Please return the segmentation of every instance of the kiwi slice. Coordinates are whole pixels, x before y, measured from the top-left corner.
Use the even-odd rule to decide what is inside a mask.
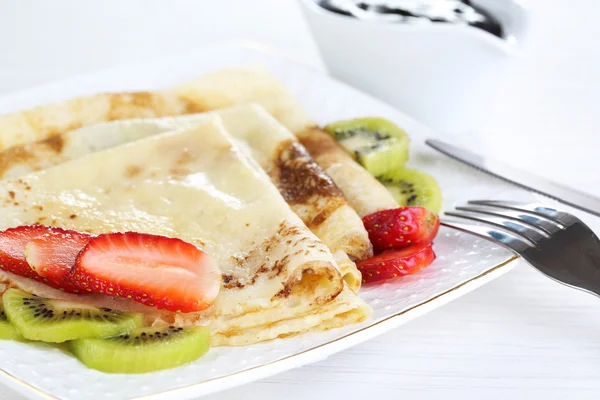
[[[393,170],[403,167],[409,157],[409,149],[410,141],[408,135],[401,129],[391,122],[382,118],[369,117],[336,122],[325,126],[324,130],[334,137],[337,142],[347,151],[352,154],[358,162],[374,176],[378,176]]]
[[[0,302],[0,340],[9,340],[24,341],[25,339],[13,325],[9,322],[3,307],[2,302]]]
[[[84,364],[90,368],[109,373],[143,373],[176,367],[187,363],[196,360],[208,351],[210,337],[208,328],[199,326],[182,328],[171,326],[155,328],[142,328],[104,339],[80,339],[70,342],[70,351]]]
[[[420,206],[428,209],[436,213],[440,212],[442,204],[442,196],[441,189],[436,180],[431,176],[423,172],[413,169],[401,168],[389,172],[378,177],[392,195],[401,206]]]
[[[142,325],[143,321],[143,314],[129,313],[103,308],[98,308],[82,304],[61,300],[47,299],[30,294],[18,289],[11,288],[4,293],[3,297],[4,310],[8,319],[26,339],[57,343],[80,338],[104,337],[111,336],[134,329]]]

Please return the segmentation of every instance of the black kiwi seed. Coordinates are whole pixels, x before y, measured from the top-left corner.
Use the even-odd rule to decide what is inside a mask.
[[[386,140],[392,137],[388,134],[384,134],[380,132],[375,132],[362,128],[357,129],[339,130],[335,132],[335,139],[339,141],[353,137],[359,135],[367,137],[372,137],[377,140]]]
[[[110,336],[139,326],[142,322],[142,314],[119,313],[121,314],[112,313],[109,309],[101,310],[81,303],[61,301],[34,296],[17,289],[8,289],[3,295],[3,302],[6,307],[6,314],[27,339],[58,343],[80,338],[93,328],[97,331],[99,335]],[[64,324],[72,319],[75,324]],[[51,325],[52,329],[48,329]]]
[[[438,213],[442,205],[442,201],[441,190],[434,178],[423,172],[406,168],[400,168],[394,171],[389,171],[378,178],[386,187],[401,206],[420,206],[429,209],[434,212]]]

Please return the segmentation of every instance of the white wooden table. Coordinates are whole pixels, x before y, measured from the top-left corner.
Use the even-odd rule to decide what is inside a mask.
[[[324,399],[329,398],[361,399],[434,398],[493,399],[527,399],[596,398],[600,392],[600,303],[597,299],[560,286],[522,266],[490,284],[438,310],[374,340],[334,356],[325,361],[206,398],[212,400]],[[233,0],[211,1],[185,0],[106,0],[97,2],[74,0],[21,0],[0,2],[0,92],[12,91],[83,72],[167,55],[205,42],[243,38],[261,42],[299,60],[323,69],[317,50],[293,0]],[[480,132],[458,136],[466,145],[529,170],[588,191],[600,196],[600,136],[598,132],[600,109],[600,27],[595,19],[600,15],[599,0],[529,0],[536,17],[530,58],[516,69],[497,108],[489,110],[488,126]],[[0,399],[17,400],[21,397],[0,386]]]

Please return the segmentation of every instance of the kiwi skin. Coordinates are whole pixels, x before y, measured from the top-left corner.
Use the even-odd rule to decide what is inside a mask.
[[[2,296],[5,313],[8,319],[26,339],[42,341],[52,343],[59,343],[75,339],[89,337],[106,337],[129,331],[143,325],[143,314],[127,313],[105,308],[101,309],[81,304],[59,300],[47,299],[30,294],[18,289],[10,288]]]
[[[179,328],[172,326],[154,328],[142,328],[112,337],[100,339],[80,339],[70,342],[69,349],[83,364],[90,368],[109,373],[126,373],[130,374],[151,372],[181,366],[197,359],[208,351],[210,338],[208,327],[195,326],[183,328]]]
[[[392,122],[382,118],[367,117],[335,122],[325,126],[324,130],[328,133],[368,171],[373,175],[377,176],[403,167],[409,157],[410,140],[407,134]]]
[[[428,174],[418,170],[406,168],[402,168],[377,177],[388,190],[399,204],[401,206],[420,206],[428,209],[436,213],[440,213],[442,206],[442,194],[440,186],[434,178]]]

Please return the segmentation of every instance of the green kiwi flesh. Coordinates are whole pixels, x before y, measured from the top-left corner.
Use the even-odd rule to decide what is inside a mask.
[[[433,177],[423,172],[414,169],[400,168],[377,177],[386,187],[393,196],[400,206],[420,206],[428,209],[436,213],[440,212],[442,205],[442,195],[440,186]]]
[[[9,322],[3,307],[2,302],[0,302],[0,340],[9,340],[24,341],[25,339],[13,325]]]
[[[55,343],[59,343],[80,338],[107,337],[130,331],[141,326],[143,322],[143,314],[129,313],[103,308],[98,308],[67,301],[42,298],[11,287],[2,296],[5,313],[8,319],[26,339]]]
[[[369,117],[336,122],[325,126],[324,130],[334,137],[337,142],[347,151],[352,154],[361,165],[374,176],[378,176],[393,170],[402,168],[409,158],[410,139],[405,132],[390,121],[380,118]]]
[[[176,367],[198,359],[208,351],[210,336],[208,327],[194,327],[178,328],[171,325],[157,328],[142,328],[104,339],[80,339],[70,342],[70,351],[84,364],[90,368],[109,373],[143,373]]]

